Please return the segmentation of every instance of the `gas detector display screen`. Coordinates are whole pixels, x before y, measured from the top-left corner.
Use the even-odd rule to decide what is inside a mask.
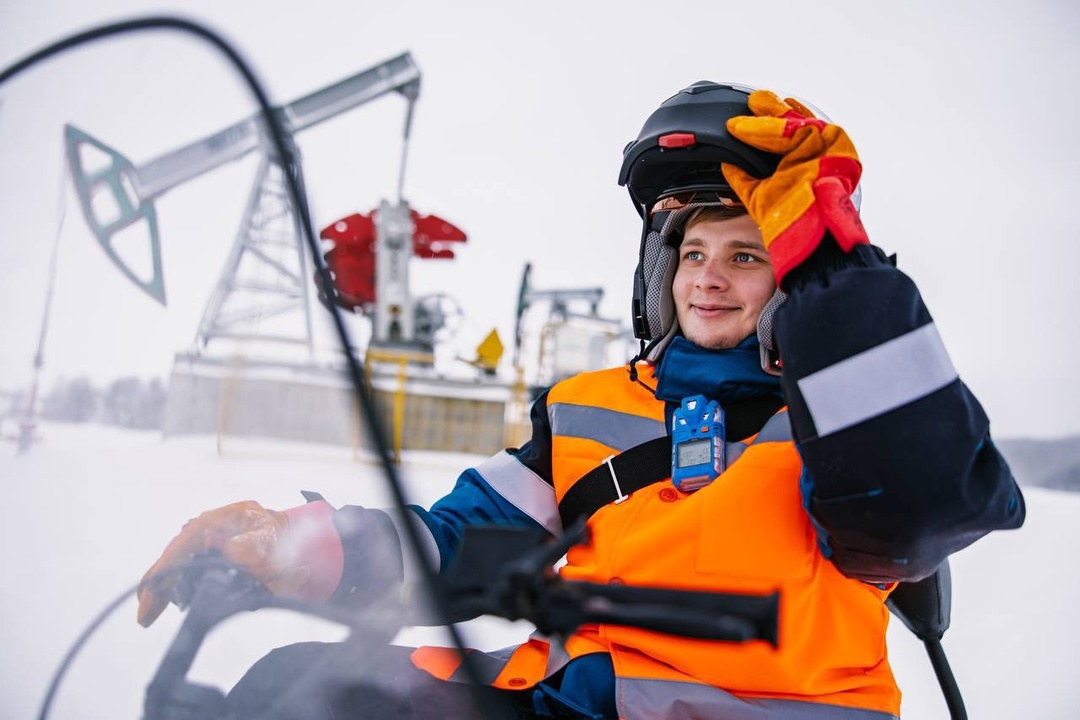
[[[677,466],[681,468],[705,464],[710,462],[711,458],[711,444],[712,440],[708,438],[688,441],[677,444]]]

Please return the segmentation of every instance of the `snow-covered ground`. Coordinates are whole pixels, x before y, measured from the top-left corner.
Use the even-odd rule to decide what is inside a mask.
[[[0,445],[0,479],[7,494],[0,536],[0,718],[35,718],[51,674],[77,636],[108,602],[136,581],[184,521],[206,508],[253,497],[269,507],[282,508],[301,503],[299,489],[319,490],[334,504],[389,505],[378,466],[346,449],[224,438],[219,451],[214,437],[163,440],[159,434],[88,425],[47,424],[41,429],[42,441],[27,454],[17,457],[13,444]],[[1028,488],[1028,522],[1022,530],[992,535],[953,557],[953,624],[943,640],[973,720],[1029,718],[1070,720],[1080,716],[1080,661],[1075,657],[1080,634],[1080,581],[1072,555],[1080,545],[1080,495]],[[136,626],[134,601],[129,601],[94,635],[74,663],[53,704],[50,718],[121,720],[141,717],[141,693],[182,616],[170,608],[150,630]],[[213,635],[191,674],[200,681],[229,687],[248,665],[271,648],[294,640],[341,638],[342,628],[278,611],[265,611],[240,617]],[[949,717],[922,647],[898,621],[889,634],[890,656],[904,694],[903,717],[930,720]],[[403,470],[411,501],[427,504],[448,490],[458,470],[476,459],[468,456],[418,454],[407,457]],[[484,619],[466,628],[469,643],[489,649],[511,643],[529,630],[524,624]]]

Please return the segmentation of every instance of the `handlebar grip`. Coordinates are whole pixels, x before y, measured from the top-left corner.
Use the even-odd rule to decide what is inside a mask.
[[[585,616],[592,622],[630,626],[661,633],[707,640],[742,642],[758,639],[769,639],[760,635],[753,620],[729,615],[712,615],[698,611],[674,611],[670,608],[652,605],[618,606],[604,599],[596,599],[586,603]]]
[[[776,647],[778,639],[779,592],[762,595],[745,595],[583,583],[579,589],[590,598],[584,604],[585,621],[634,626],[665,633],[704,639],[736,641],[764,640]]]

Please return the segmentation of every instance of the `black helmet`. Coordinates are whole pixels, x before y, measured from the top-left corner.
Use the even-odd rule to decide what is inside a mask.
[[[720,170],[720,163],[725,162],[737,165],[756,177],[768,177],[775,169],[781,156],[756,149],[732,137],[727,131],[726,122],[731,117],[752,114],[748,106],[748,97],[754,89],[746,86],[699,81],[666,100],[646,121],[636,140],[629,143],[624,150],[618,183],[626,186],[637,210],[644,217],[651,206],[664,195],[680,189],[695,189],[701,187],[729,187]]]
[[[686,88],[665,101],[646,121],[637,138],[625,147],[618,183],[627,187],[632,201],[643,221],[639,261],[635,274],[632,308],[633,325],[636,338],[652,343],[650,357],[658,355],[676,328],[671,286],[677,263],[676,234],[668,221],[686,220],[686,213],[671,213],[670,209],[688,204],[741,204],[721,172],[721,162],[735,164],[757,177],[766,177],[774,171],[780,159],[779,155],[758,150],[732,137],[727,131],[726,122],[731,117],[752,114],[747,101],[753,88],[737,84],[700,81]]]

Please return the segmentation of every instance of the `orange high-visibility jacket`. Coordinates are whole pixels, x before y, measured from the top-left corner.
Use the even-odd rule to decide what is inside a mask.
[[[604,506],[590,520],[591,542],[572,548],[560,573],[569,580],[720,592],[780,593],[778,648],[760,640],[741,644],[691,639],[626,627],[585,625],[560,646],[557,641],[537,636],[508,654],[497,655],[493,686],[516,689],[530,687],[556,671],[570,659],[593,652],[610,652],[616,674],[617,704],[625,718],[705,717],[882,720],[899,715],[900,695],[886,657],[887,590],[843,576],[819,551],[814,528],[802,505],[799,487],[802,463],[791,437],[785,410],[780,412],[756,435],[728,446],[728,467],[713,483],[691,494],[681,493],[667,479],[636,491],[625,501]],[[553,386],[547,402],[552,431],[552,471],[556,502],[576,481],[621,448],[611,438],[632,434],[641,442],[665,434],[665,404],[627,376],[626,367],[581,374]],[[431,648],[418,650],[413,660],[438,676],[453,680],[461,659]]]

